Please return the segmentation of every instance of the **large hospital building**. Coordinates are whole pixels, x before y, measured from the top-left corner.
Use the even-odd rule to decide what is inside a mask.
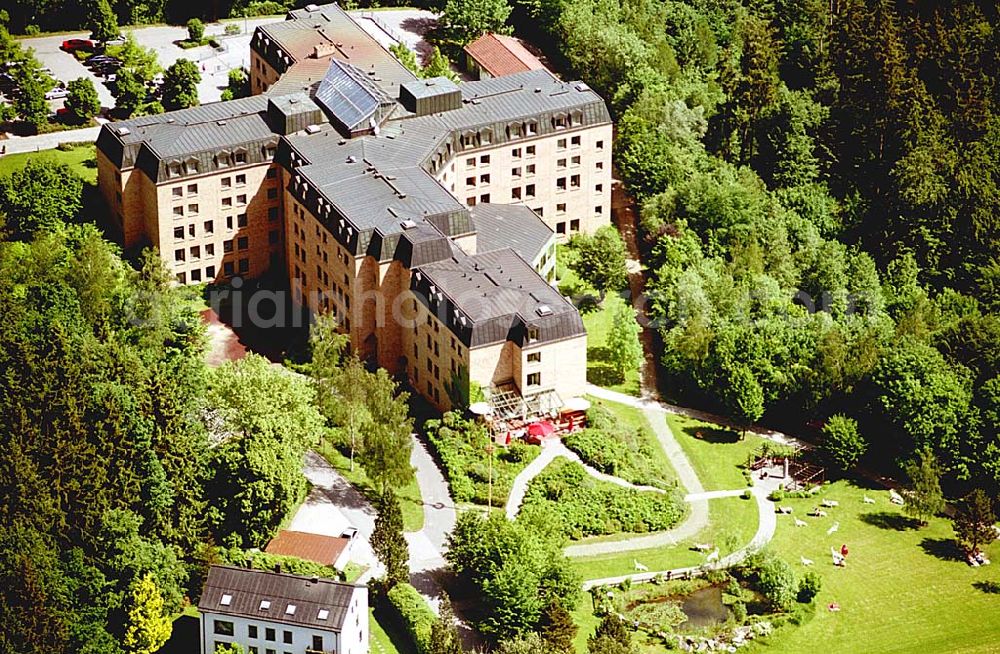
[[[586,373],[586,337],[578,311],[553,286],[556,243],[577,232],[590,232],[610,222],[612,122],[603,99],[581,82],[563,82],[544,69],[456,84],[444,78],[417,79],[342,9],[333,4],[291,11],[285,21],[258,27],[251,41],[251,97],[104,125],[98,139],[98,184],[117,221],[125,247],[155,246],[180,284],[223,283],[280,269],[286,274],[295,300],[313,311],[336,315],[355,352],[396,374],[405,374],[413,387],[441,409],[449,409],[473,382],[490,391],[568,399],[583,392]]]

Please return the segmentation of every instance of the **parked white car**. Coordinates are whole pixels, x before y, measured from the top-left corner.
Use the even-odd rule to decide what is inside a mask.
[[[68,92],[65,88],[61,87],[56,87],[45,93],[45,99],[48,100],[60,99],[68,97]]]

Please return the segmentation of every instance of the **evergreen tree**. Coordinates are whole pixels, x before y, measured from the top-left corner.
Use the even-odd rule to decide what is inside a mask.
[[[558,598],[553,598],[542,616],[539,626],[540,634],[546,645],[547,651],[552,654],[575,654],[574,639],[578,628],[573,621],[572,617]]]
[[[643,362],[643,351],[639,336],[641,329],[636,320],[636,312],[627,302],[623,302],[616,310],[607,340],[607,346],[612,364],[618,376],[619,380],[624,381],[628,372],[637,370]]]
[[[402,485],[413,479],[413,469],[410,463],[413,422],[408,413],[408,392],[397,392],[397,384],[384,368],[366,376],[366,404],[370,422],[362,437],[362,443],[359,459],[379,492],[385,493],[388,489]]]
[[[108,0],[96,0],[93,5],[89,13],[89,27],[91,30],[91,38],[101,43],[117,38],[120,34],[117,18]]]
[[[415,53],[403,42],[399,42],[391,45],[389,49],[392,54],[397,58],[401,64],[417,76],[422,76],[422,70]]]
[[[911,485],[910,494],[906,499],[903,509],[906,514],[918,520],[922,525],[926,525],[929,519],[941,512],[944,508],[945,503],[940,484],[940,467],[934,455],[930,450],[926,448],[917,453],[917,458],[907,464],[904,468]]]
[[[439,614],[431,629],[429,649],[428,654],[462,654],[463,651],[454,614],[450,601],[447,596],[442,596],[439,606]]]
[[[420,73],[420,76],[424,78],[445,77],[453,81],[458,81],[458,75],[452,70],[450,60],[440,50],[439,46],[434,46],[426,65]]]
[[[164,614],[163,598],[151,574],[147,573],[133,584],[128,611],[127,626],[125,631],[123,643],[128,654],[153,654],[158,651],[170,637],[172,626],[169,616]]]
[[[960,543],[970,552],[975,551],[987,545],[998,537],[994,526],[996,522],[996,516],[993,509],[993,504],[986,492],[981,489],[977,488],[964,497],[960,502],[953,520],[954,529]]]
[[[633,650],[630,635],[624,621],[614,612],[604,615],[593,635],[588,638],[588,653],[593,654],[632,654]]]
[[[385,568],[385,576],[386,590],[389,590],[398,584],[407,582],[409,578],[408,561],[408,548],[403,533],[403,521],[399,500],[391,489],[382,492],[378,499],[376,507],[377,515],[374,529],[370,538],[370,543],[376,556]]]

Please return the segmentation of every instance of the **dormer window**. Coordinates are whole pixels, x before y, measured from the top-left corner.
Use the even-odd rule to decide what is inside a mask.
[[[579,110],[575,110],[570,113],[570,121],[571,125],[578,126],[583,124],[583,112]]]
[[[185,174],[195,174],[199,172],[198,163],[197,159],[192,157],[185,161]]]
[[[522,128],[520,123],[511,123],[507,129],[508,137],[515,138],[521,135]]]
[[[525,131],[527,135],[534,135],[538,133],[538,129],[537,122],[533,121],[530,121],[525,124]]]
[[[567,126],[567,118],[565,114],[558,114],[553,117],[553,125],[555,129],[565,129]]]
[[[466,132],[462,138],[462,142],[463,146],[467,148],[471,147],[475,147],[476,143],[476,134],[473,132]]]
[[[480,130],[480,145],[487,145],[491,144],[492,140],[492,130],[488,128]]]
[[[539,336],[539,332],[537,327],[529,326],[527,330],[527,337],[529,342],[534,342],[538,340]]]
[[[221,150],[223,151],[218,152],[215,158],[216,162],[219,167],[227,167],[231,165],[231,160],[230,151],[226,150]]]
[[[176,162],[171,162],[173,163],[168,164],[168,177],[176,177],[181,175],[181,168],[180,164]]]
[[[234,159],[236,164],[238,165],[247,164],[247,151],[244,149],[239,149],[234,152]]]

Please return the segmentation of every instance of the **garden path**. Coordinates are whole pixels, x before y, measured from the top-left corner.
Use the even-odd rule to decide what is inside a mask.
[[[582,462],[578,454],[571,450],[558,440],[543,441],[542,453],[520,472],[513,482],[505,509],[507,518],[513,520],[519,511],[530,482],[548,466],[555,458],[560,457],[580,463],[589,475],[603,481],[615,484],[625,488],[630,488],[642,491],[665,493],[663,489],[650,486],[634,484],[620,478],[602,472]]]

